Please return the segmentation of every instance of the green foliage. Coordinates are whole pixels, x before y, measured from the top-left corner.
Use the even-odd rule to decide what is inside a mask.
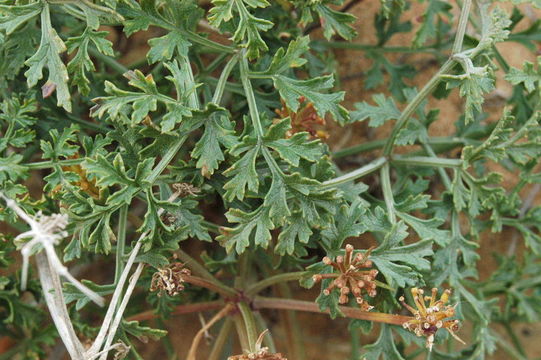
[[[518,43],[535,53],[541,27],[541,21],[525,23],[525,16],[516,7],[510,15],[490,2],[472,2],[464,34],[456,30],[453,5],[443,0],[382,0],[365,38],[375,39],[367,45],[356,39],[358,24],[350,9],[358,3],[335,0],[213,0],[204,5],[196,0],[88,1],[2,1],[0,5],[0,191],[30,215],[66,213],[70,221],[54,249],[71,271],[75,262],[92,274],[93,281],[81,280],[83,285],[103,297],[125,299],[113,309],[120,314],[112,345],[121,350],[120,341],[132,347],[128,358],[140,359],[135,340],[163,343],[169,358],[177,356],[165,330],[149,327],[145,320],[154,315],[161,320],[151,325],[166,328],[171,315],[223,304],[242,303],[252,312],[260,301],[268,306],[314,310],[314,304],[256,296],[290,297],[288,287],[273,282],[300,280],[303,287],[322,286],[315,304],[333,318],[357,314],[350,328],[357,345],[358,331],[380,331],[374,344],[353,347],[351,358],[400,360],[424,356],[423,341],[397,325],[398,299],[412,287],[454,288],[450,303],[457,304],[455,317],[473,330],[461,351],[447,345],[453,338],[438,331],[430,359],[483,359],[501,347],[515,355],[523,353],[519,340],[507,345],[493,329],[493,323],[516,324],[540,320],[541,207],[531,201],[541,180],[540,58],[511,68],[497,43]],[[9,224],[0,239],[0,337],[9,337],[17,344],[0,358],[49,358],[51,345],[67,339],[45,310],[52,308],[37,280],[44,268],[31,261],[28,289],[20,290],[17,253],[28,239],[13,239],[29,227],[2,197],[0,201],[0,220]],[[375,308],[363,313],[352,298],[327,290],[341,270],[319,261],[324,256],[337,261],[348,253],[368,257],[377,292],[360,296]],[[77,336],[98,337],[97,321],[107,310],[95,307],[82,289],[69,280],[63,287],[63,299]],[[486,262],[486,239],[504,231],[511,234],[507,251],[496,255],[497,269],[480,279],[479,266]],[[368,67],[341,74],[337,66],[347,57],[367,57]],[[226,312],[243,319],[234,323],[250,338],[257,338],[251,318],[243,312]],[[352,141],[345,134],[363,132],[368,127],[366,143],[332,152]],[[440,111],[440,104],[456,104],[452,94],[458,94],[464,110]],[[364,88],[363,99],[353,98],[341,88]],[[500,91],[502,71],[511,91]],[[123,278],[137,289],[131,293],[121,286]],[[177,266],[180,261],[191,271],[190,277]],[[142,274],[133,277],[132,259]],[[132,46],[143,37],[149,47]],[[33,255],[42,249],[38,245],[28,252]]]

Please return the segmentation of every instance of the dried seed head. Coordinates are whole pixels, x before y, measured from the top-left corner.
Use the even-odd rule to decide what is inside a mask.
[[[193,196],[197,195],[200,191],[200,189],[188,183],[176,183],[172,185],[172,186],[175,191],[179,193],[179,197],[184,197],[189,195]]]
[[[373,307],[364,301],[362,294],[364,291],[368,296],[373,297],[377,295],[375,278],[378,274],[377,269],[369,269],[373,264],[368,258],[372,249],[368,249],[366,252],[353,255],[354,249],[352,245],[348,244],[345,248],[345,255],[338,255],[334,261],[328,257],[323,257],[322,262],[326,265],[332,267],[335,272],[324,274],[320,274],[313,276],[313,280],[317,282],[323,279],[334,279],[327,288],[323,290],[323,295],[329,295],[337,287],[340,292],[339,302],[343,304],[348,302],[348,295],[352,294],[361,308],[367,311]]]
[[[399,300],[406,309],[411,312],[414,317],[413,319],[403,323],[403,327],[413,332],[418,336],[426,336],[426,347],[431,350],[433,346],[435,333],[441,328],[445,328],[458,342],[465,343],[454,333],[458,330],[459,320],[444,320],[455,315],[455,307],[447,304],[451,291],[447,289],[443,293],[439,299],[437,299],[437,289],[431,289],[431,296],[423,296],[424,290],[412,287],[411,292],[415,304],[415,308],[404,302],[404,297],[400,296]]]
[[[175,296],[184,289],[184,282],[183,275],[191,275],[191,271],[189,269],[185,268],[183,263],[177,262],[168,265],[153,274],[151,282],[150,291],[159,291],[158,296],[165,292],[170,296]]]
[[[121,341],[114,345],[116,351],[113,359],[116,360],[120,360],[126,358],[130,350],[130,347],[125,344],[125,343]]]

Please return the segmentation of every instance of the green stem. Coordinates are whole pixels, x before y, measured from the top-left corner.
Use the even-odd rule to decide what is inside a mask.
[[[233,324],[232,320],[230,318],[226,318],[215,340],[209,356],[207,360],[221,360],[222,356],[223,349],[226,343],[230,336],[231,331]]]
[[[181,305],[176,306],[172,312],[170,316],[187,314],[212,310],[216,310],[220,309],[224,307],[224,302],[221,300],[217,300],[213,301],[196,303],[192,303]],[[145,321],[154,319],[160,316],[155,310],[149,310],[129,317],[126,321]]]
[[[200,108],[199,100],[196,89],[194,77],[191,65],[188,57],[184,56],[180,56],[180,66],[182,70],[186,73],[187,77],[184,86],[185,89],[194,89],[189,94],[188,99],[188,103],[191,108],[198,109]]]
[[[292,357],[297,360],[306,360],[306,352],[304,346],[304,341],[302,331],[299,325],[297,314],[292,310],[287,310],[280,314],[287,336],[287,339]],[[281,282],[275,287],[276,293],[280,298],[292,298],[291,291],[287,283]]]
[[[368,51],[374,51],[396,53],[431,53],[437,55],[441,54],[442,48],[449,46],[451,42],[442,44],[439,46],[425,46],[417,48],[394,46],[386,46],[384,47],[376,45],[371,45],[355,43],[340,41],[324,41],[318,40],[311,43],[317,45],[321,45],[325,47],[332,48],[353,50]]]
[[[128,205],[126,204],[121,207],[119,211],[119,218],[117,239],[115,273],[114,284],[117,284],[124,269],[124,262],[126,234],[126,230],[128,210]]]
[[[160,161],[153,170],[148,179],[147,179],[149,183],[153,183],[169,164],[178,152],[188,137],[186,136],[182,136],[177,139],[171,146],[169,149],[164,155]]]
[[[506,73],[508,73],[509,72],[511,68],[510,66],[502,55],[499,51],[496,46],[493,45],[492,47],[492,51],[496,59],[502,68],[502,70]],[[521,86],[522,86],[522,84],[518,84]]]
[[[237,291],[223,284],[219,283],[215,281],[211,281],[196,276],[188,275],[183,275],[183,279],[184,281],[193,285],[205,288],[226,297],[235,297],[238,295]]]
[[[97,59],[101,61],[107,65],[113,70],[122,75],[130,70],[129,69],[129,68],[121,64],[114,59],[114,58],[107,55],[103,54],[96,49],[92,47],[88,47],[88,52]]]
[[[215,71],[221,64],[229,55],[230,54],[222,53],[217,56],[208,66],[204,68],[204,71],[200,72],[199,75],[208,75]]]
[[[241,54],[240,69],[240,75],[242,84],[245,91],[245,95],[247,100],[250,114],[252,121],[253,126],[256,131],[258,138],[262,138],[264,134],[264,130],[263,129],[259,118],[259,114],[257,108],[257,104],[255,98],[254,93],[251,82],[249,78],[249,70],[247,57],[246,53],[246,49],[244,49]]]
[[[77,158],[75,159],[68,159],[55,161],[49,160],[51,161],[36,162],[28,163],[22,165],[24,166],[31,170],[36,170],[43,169],[52,168],[58,165],[61,166],[66,166],[77,165],[83,162],[84,158]]]
[[[241,314],[237,314],[233,316],[233,319],[237,333],[239,339],[240,345],[242,349],[249,349],[250,345],[246,331],[246,329],[244,323],[243,318]]]
[[[71,114],[67,114],[68,119],[86,128],[106,134],[107,133],[113,130],[113,129],[107,126],[106,125],[93,123],[93,122],[81,119],[78,117]]]
[[[277,349],[272,335],[269,330],[265,335],[264,338],[264,344],[268,347],[270,352],[273,353],[277,352]],[[254,315],[255,320],[259,329],[268,329],[269,327],[265,321],[261,313],[257,312]],[[293,358],[297,359],[296,357]]]
[[[471,10],[472,0],[464,0],[462,7],[456,34],[455,39],[453,46],[452,53],[455,54],[461,52],[464,38],[466,29],[468,22],[470,10]]]
[[[451,190],[451,181],[445,169],[444,169],[440,167],[439,166],[437,170],[447,190]],[[436,154],[430,145],[424,142],[423,147],[428,154],[432,157],[436,157]],[[462,166],[462,162],[460,159],[461,162],[460,166]]]
[[[496,123],[490,123],[480,131],[470,134],[468,138],[462,137],[455,137],[451,136],[445,137],[432,137],[428,139],[426,143],[434,148],[436,154],[445,152],[453,149],[459,146],[475,143],[476,141],[489,135],[495,127]],[[387,140],[385,139],[380,139],[371,141],[333,152],[332,156],[336,159],[364,152],[366,152],[383,148]],[[410,154],[419,154],[426,153],[426,151],[415,151]]]
[[[387,163],[387,158],[381,157],[364,166],[351,172],[330,180],[325,181],[321,185],[322,188],[334,187],[347,182],[352,181],[367,175],[379,169]]]
[[[402,156],[396,155],[391,158],[391,163],[395,164],[410,165],[424,166],[433,167],[454,167],[458,168],[462,167],[463,161],[460,159],[453,159],[439,158],[435,156],[424,157],[422,156]]]
[[[170,360],[176,360],[179,358],[178,357],[175,350],[171,340],[170,338],[171,334],[169,331],[162,339],[162,341],[163,347],[167,355],[167,359]],[[166,327],[165,323],[161,318],[157,318],[157,322],[160,328],[164,329]]]
[[[442,66],[440,69],[429,81],[405,108],[398,119],[391,133],[384,146],[383,154],[388,157],[391,153],[397,136],[400,131],[407,123],[407,122],[416,109],[441,81],[441,76],[445,74],[452,69],[456,61],[453,59],[448,59]]]
[[[519,339],[512,328],[508,321],[502,321],[501,323],[505,329],[510,338],[513,345],[520,355],[525,358],[527,357],[526,353]]]
[[[293,272],[280,274],[269,277],[254,284],[250,286],[246,289],[246,295],[250,297],[255,295],[264,289],[278,283],[290,281],[295,281],[300,279],[309,272],[301,271],[299,272]]]
[[[202,265],[187,253],[180,249],[176,253],[179,259],[183,261],[186,266],[195,274],[210,281],[217,281],[213,275]]]
[[[224,68],[217,83],[214,95],[212,101],[215,104],[219,105],[221,101],[228,78],[233,68],[238,62],[238,55],[234,55],[228,62]]]
[[[254,317],[252,312],[247,304],[243,302],[239,302],[238,307],[243,318],[244,324],[246,330],[247,338],[249,344],[249,348],[250,352],[255,352],[256,348],[255,346],[258,336],[257,328]]]
[[[361,144],[342,149],[336,151],[332,153],[332,158],[336,159],[364,152],[380,149],[385,145],[386,139],[377,139],[379,140],[370,141],[362,143]]]
[[[389,219],[392,225],[396,223],[396,217],[394,205],[394,199],[393,192],[390,179],[390,168],[389,163],[385,163],[380,172],[381,177],[382,189],[383,194],[385,202],[387,209]]]
[[[220,230],[219,232],[220,226],[211,222],[204,220],[200,223],[208,230],[216,234],[220,234]]]
[[[234,47],[218,43],[190,31],[181,31],[181,32],[188,40],[192,42],[213,50],[217,51],[219,53],[226,53],[233,54],[236,50]],[[177,30],[175,26],[172,27]]]

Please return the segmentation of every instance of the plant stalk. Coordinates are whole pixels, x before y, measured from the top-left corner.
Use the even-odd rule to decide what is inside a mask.
[[[232,320],[230,318],[226,318],[213,344],[210,355],[209,354],[208,360],[220,360],[222,357],[223,349],[228,339],[229,339],[233,324]]]
[[[241,313],[245,328],[250,352],[256,352],[256,343],[258,336],[258,334],[254,316],[249,306],[244,302],[239,302],[237,306]]]
[[[312,302],[290,299],[259,297],[255,297],[253,304],[254,308],[259,309],[271,309],[292,310],[317,313],[329,313],[329,310],[321,311],[316,303]],[[374,312],[367,312],[360,309],[342,306],[339,306],[340,311],[347,317],[354,319],[358,319],[401,326],[404,323],[413,319],[412,317],[408,316]]]
[[[231,309],[232,305],[227,305],[219,312],[197,332],[196,336],[194,337],[186,359],[189,360],[196,360],[196,355],[198,346],[206,331],[207,331],[217,322],[227,315]]]
[[[387,209],[389,219],[392,225],[396,223],[396,216],[395,212],[393,191],[392,189],[390,177],[390,167],[388,163],[385,163],[380,172],[381,178],[382,190],[385,202]]]
[[[385,157],[381,157],[364,166],[353,171],[333,179],[325,181],[320,186],[324,188],[335,187],[344,183],[355,180],[362,177],[367,175],[381,168],[387,163],[387,159]]]
[[[293,272],[280,274],[269,277],[254,284],[248,287],[245,292],[248,297],[253,296],[257,294],[266,288],[278,283],[290,281],[295,281],[300,279],[309,272],[300,271],[298,272]]]
[[[205,279],[195,276],[187,275],[183,275],[182,277],[184,281],[193,285],[205,288],[222,295],[226,297],[235,297],[239,294],[237,291],[225,285],[221,284]]]
[[[445,167],[458,168],[462,167],[463,160],[459,159],[455,159],[439,158],[435,156],[424,157],[422,156],[404,156],[396,155],[391,158],[391,163],[397,164],[418,166],[439,167]]]
[[[216,300],[214,301],[185,304],[176,306],[172,312],[171,311],[171,316],[178,315],[188,314],[197,312],[201,312],[211,310],[216,310],[224,307],[224,302],[221,300]],[[127,321],[145,321],[154,319],[160,316],[153,310],[149,310],[132,316],[127,319]]]

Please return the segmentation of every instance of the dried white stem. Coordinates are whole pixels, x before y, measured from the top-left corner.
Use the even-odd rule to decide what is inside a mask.
[[[47,258],[46,254],[39,252],[36,256],[36,261],[39,271],[39,275],[42,288],[46,303],[54,323],[61,338],[70,356],[74,360],[84,360],[84,350],[82,345],[76,335],[67,311],[58,274],[54,270]]]
[[[122,319],[124,311],[130,299],[132,293],[139,278],[144,267],[144,263],[139,263],[134,273],[131,278],[123,299],[120,305],[113,322],[109,330],[106,342],[105,343],[105,349],[110,348],[113,340],[116,334],[116,331]],[[100,360],[106,360],[108,351],[106,351],[101,355]]]
[[[117,311],[117,305],[119,301],[126,281],[131,268],[142,245],[142,239],[149,233],[145,231],[141,236],[132,250],[124,269],[120,277],[115,291],[114,292],[102,325],[98,334],[94,342],[91,347],[86,353],[93,356],[102,348],[102,346],[109,329],[114,316]]]
[[[94,302],[100,306],[104,306],[104,299],[99,295],[84,285],[72,276],[64,265],[59,260],[53,247],[49,244],[45,244],[44,248],[47,254],[50,263],[52,268],[56,269],[59,275],[63,277],[80,291]]]
[[[122,317],[123,312],[116,308],[119,302],[123,291],[124,285],[128,277],[128,275],[142,245],[142,240],[148,235],[147,231],[140,236],[131,252],[119,279],[101,327],[98,334],[95,339],[93,344],[87,352],[87,356],[93,357],[100,352],[106,337],[110,332],[112,328],[113,317],[116,315]],[[170,202],[174,201],[180,194],[176,192],[169,197],[167,201]],[[164,209],[158,209],[158,217],[163,213]],[[129,298],[128,293],[124,294],[124,299]],[[112,337],[117,332],[115,327]]]
[[[27,279],[29,258],[35,246],[41,245],[42,249],[37,249],[36,259],[40,279],[47,305],[56,327],[67,350],[73,360],[91,360],[99,358],[105,360],[109,352],[119,347],[119,344],[111,345],[129,300],[143,269],[144,265],[140,263],[131,278],[125,293],[123,295],[123,289],[132,266],[141,248],[143,239],[148,235],[148,230],[140,236],[131,252],[118,282],[103,322],[97,337],[89,350],[85,352],[83,347],[76,335],[67,310],[60,280],[60,275],[71,283],[84,294],[99,305],[103,306],[104,300],[101,296],[85,286],[72,276],[57,256],[54,246],[61,239],[67,235],[63,230],[67,223],[67,216],[57,214],[50,216],[43,216],[39,214],[35,217],[30,216],[13,201],[0,192],[0,197],[6,201],[7,206],[13,210],[18,216],[30,225],[31,230],[17,236],[16,239],[31,239],[20,249],[23,258],[22,281],[23,289],[25,288]],[[167,201],[173,201],[180,195],[177,191]],[[158,209],[158,216],[162,214],[164,210]]]
[[[45,216],[39,213],[34,217],[27,214],[24,210],[19,207],[17,203],[0,192],[0,197],[6,201],[6,205],[10,208],[22,219],[30,225],[31,230],[18,235],[14,240],[25,239],[32,239],[22,246],[21,251],[23,259],[21,286],[22,290],[26,289],[27,280],[28,274],[29,258],[33,250],[36,245],[41,245],[45,252],[52,271],[56,276],[60,275],[100,306],[104,306],[104,299],[99,295],[85,286],[73,277],[59,259],[53,246],[68,234],[63,230],[67,224],[67,215],[54,214],[50,216]]]

